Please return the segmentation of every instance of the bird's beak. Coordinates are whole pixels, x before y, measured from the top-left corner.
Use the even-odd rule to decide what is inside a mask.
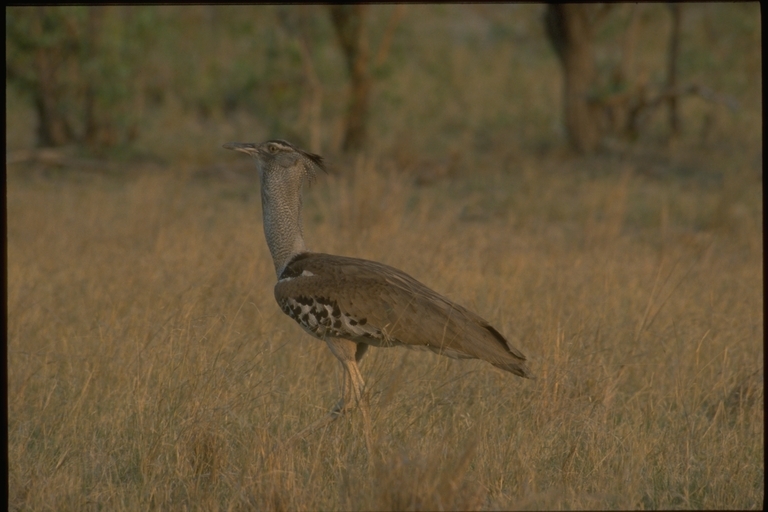
[[[223,148],[237,151],[245,153],[252,156],[256,156],[258,150],[255,143],[241,143],[231,142],[223,145]]]

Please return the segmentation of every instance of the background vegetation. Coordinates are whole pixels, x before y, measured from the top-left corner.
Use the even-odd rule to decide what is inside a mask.
[[[680,80],[703,84],[739,105],[690,97],[680,99],[681,133],[671,145],[664,111],[649,111],[636,140],[608,136],[597,155],[575,156],[565,148],[558,60],[545,35],[542,6],[409,5],[397,17],[393,6],[371,6],[367,19],[372,79],[365,149],[343,155],[348,72],[329,14],[322,7],[162,7],[54,8],[42,19],[21,8],[6,9],[7,120],[9,507],[14,510],[278,509],[760,508],[764,501],[761,35],[758,4],[686,4],[681,23]],[[402,349],[373,350],[362,363],[373,419],[370,433],[357,413],[292,444],[284,441],[327,411],[338,397],[338,364],[328,350],[280,313],[271,294],[275,273],[261,232],[258,188],[251,162],[218,148],[226,141],[260,141],[277,136],[327,154],[335,171],[305,192],[305,230],[313,250],[370,258],[396,266],[487,318],[529,355],[537,381],[519,380],[479,361],[459,361]],[[664,6],[640,5],[634,74],[662,84],[670,18]],[[56,69],[55,89],[65,143],[45,139],[36,120],[40,75],[33,69]],[[596,67],[607,76],[623,56],[612,41],[626,30],[627,12],[620,5],[597,34]],[[35,59],[52,59],[58,66],[34,68]]]

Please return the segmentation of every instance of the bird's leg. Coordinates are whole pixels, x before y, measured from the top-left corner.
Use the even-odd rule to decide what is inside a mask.
[[[340,339],[336,339],[344,344],[334,343],[333,347],[329,342],[332,351],[339,359],[342,364],[343,371],[342,392],[342,396],[338,403],[333,407],[331,413],[336,415],[340,415],[355,408],[358,404],[362,404],[364,385],[364,381],[360,372],[357,364],[362,358],[368,349],[368,345],[364,343],[357,343],[353,352],[348,340]],[[354,354],[354,359],[349,358],[352,353]]]
[[[332,410],[330,414],[334,419],[359,405],[363,416],[365,441],[369,454],[372,453],[373,447],[371,435],[372,428],[367,403],[363,396],[364,382],[357,363],[367,351],[368,345],[338,338],[333,338],[325,340],[331,350],[341,362],[344,369],[342,395],[341,399]]]
[[[367,405],[363,399],[364,381],[358,367],[357,363],[366,352],[367,344],[358,344],[349,340],[338,338],[327,338],[326,342],[332,352],[342,364],[343,369],[342,392],[342,397],[327,415],[314,422],[290,438],[289,441],[296,439],[325,426],[343,414],[353,409],[360,403],[366,428],[366,441],[370,451],[370,422]]]
[[[361,402],[364,386],[364,381],[357,365],[357,355],[360,351],[360,359],[364,353],[366,349],[358,349],[358,344],[352,341],[340,338],[327,338],[326,342],[332,352],[341,362],[343,367],[342,396],[338,403],[331,409],[331,414],[335,417],[355,408]]]

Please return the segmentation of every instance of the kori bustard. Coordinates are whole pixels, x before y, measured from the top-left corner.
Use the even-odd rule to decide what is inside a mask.
[[[480,316],[438,294],[403,272],[381,263],[360,259],[307,251],[302,230],[302,185],[314,178],[317,169],[325,170],[322,157],[302,150],[283,140],[270,140],[260,144],[248,143],[227,143],[224,148],[246,153],[255,159],[260,179],[264,232],[278,278],[273,292],[280,308],[310,334],[324,341],[343,366],[344,376],[341,398],[328,415],[327,422],[356,406],[362,397],[364,383],[358,365],[369,346],[425,348],[452,358],[478,358],[521,377],[534,378],[525,363],[526,357]]]

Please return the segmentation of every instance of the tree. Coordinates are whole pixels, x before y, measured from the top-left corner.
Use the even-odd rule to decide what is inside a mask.
[[[594,24],[597,11],[596,6],[589,4],[548,4],[545,14],[545,24],[546,32],[560,61],[564,78],[563,94],[565,125],[571,146],[580,153],[589,153],[596,149],[600,141],[600,134],[596,111],[590,101],[590,93],[595,81],[594,46]]]
[[[93,147],[108,147],[135,136],[137,128],[128,121],[131,108],[130,96],[132,92],[128,78],[132,73],[126,68],[132,64],[121,52],[122,46],[114,45],[108,49],[104,43],[109,31],[105,26],[105,19],[114,7],[9,7],[7,14],[6,80],[31,97],[38,121],[38,146],[59,146],[71,144],[83,144]],[[112,21],[119,25],[123,23],[121,16],[112,16]]]
[[[334,5],[329,7],[332,21],[340,44],[344,54],[350,78],[350,99],[346,117],[346,124],[343,146],[344,151],[358,150],[362,148],[366,139],[366,121],[368,110],[369,95],[371,87],[371,77],[369,71],[369,52],[367,36],[365,29],[365,17],[369,6],[364,4],[353,4],[351,5]]]
[[[666,54],[666,83],[653,88],[643,80],[634,77],[633,68],[639,19],[637,12],[638,6],[626,4],[622,9],[613,9],[613,5],[575,4],[549,4],[544,19],[546,31],[561,64],[564,78],[564,113],[565,125],[571,147],[579,153],[589,153],[596,150],[604,136],[612,133],[631,141],[636,140],[641,132],[643,121],[657,108],[666,105],[668,109],[669,143],[678,136],[681,123],[678,111],[679,101],[684,96],[695,95],[708,101],[727,104],[732,111],[739,105],[731,98],[720,95],[701,85],[693,83],[683,85],[679,84],[677,63],[680,51],[683,8],[682,4],[670,4],[671,24],[668,50]],[[594,54],[595,40],[594,34],[607,13],[614,10],[630,14],[621,46],[621,60],[608,72],[609,80],[596,75]],[[601,78],[609,83],[607,87],[598,87]]]
[[[677,85],[677,66],[679,53],[682,10],[682,5],[678,3],[669,4],[672,18],[672,27],[669,44],[667,66],[667,89],[674,90]],[[679,134],[680,128],[677,97],[671,94],[668,100],[668,116],[670,127],[670,141],[674,140]]]

